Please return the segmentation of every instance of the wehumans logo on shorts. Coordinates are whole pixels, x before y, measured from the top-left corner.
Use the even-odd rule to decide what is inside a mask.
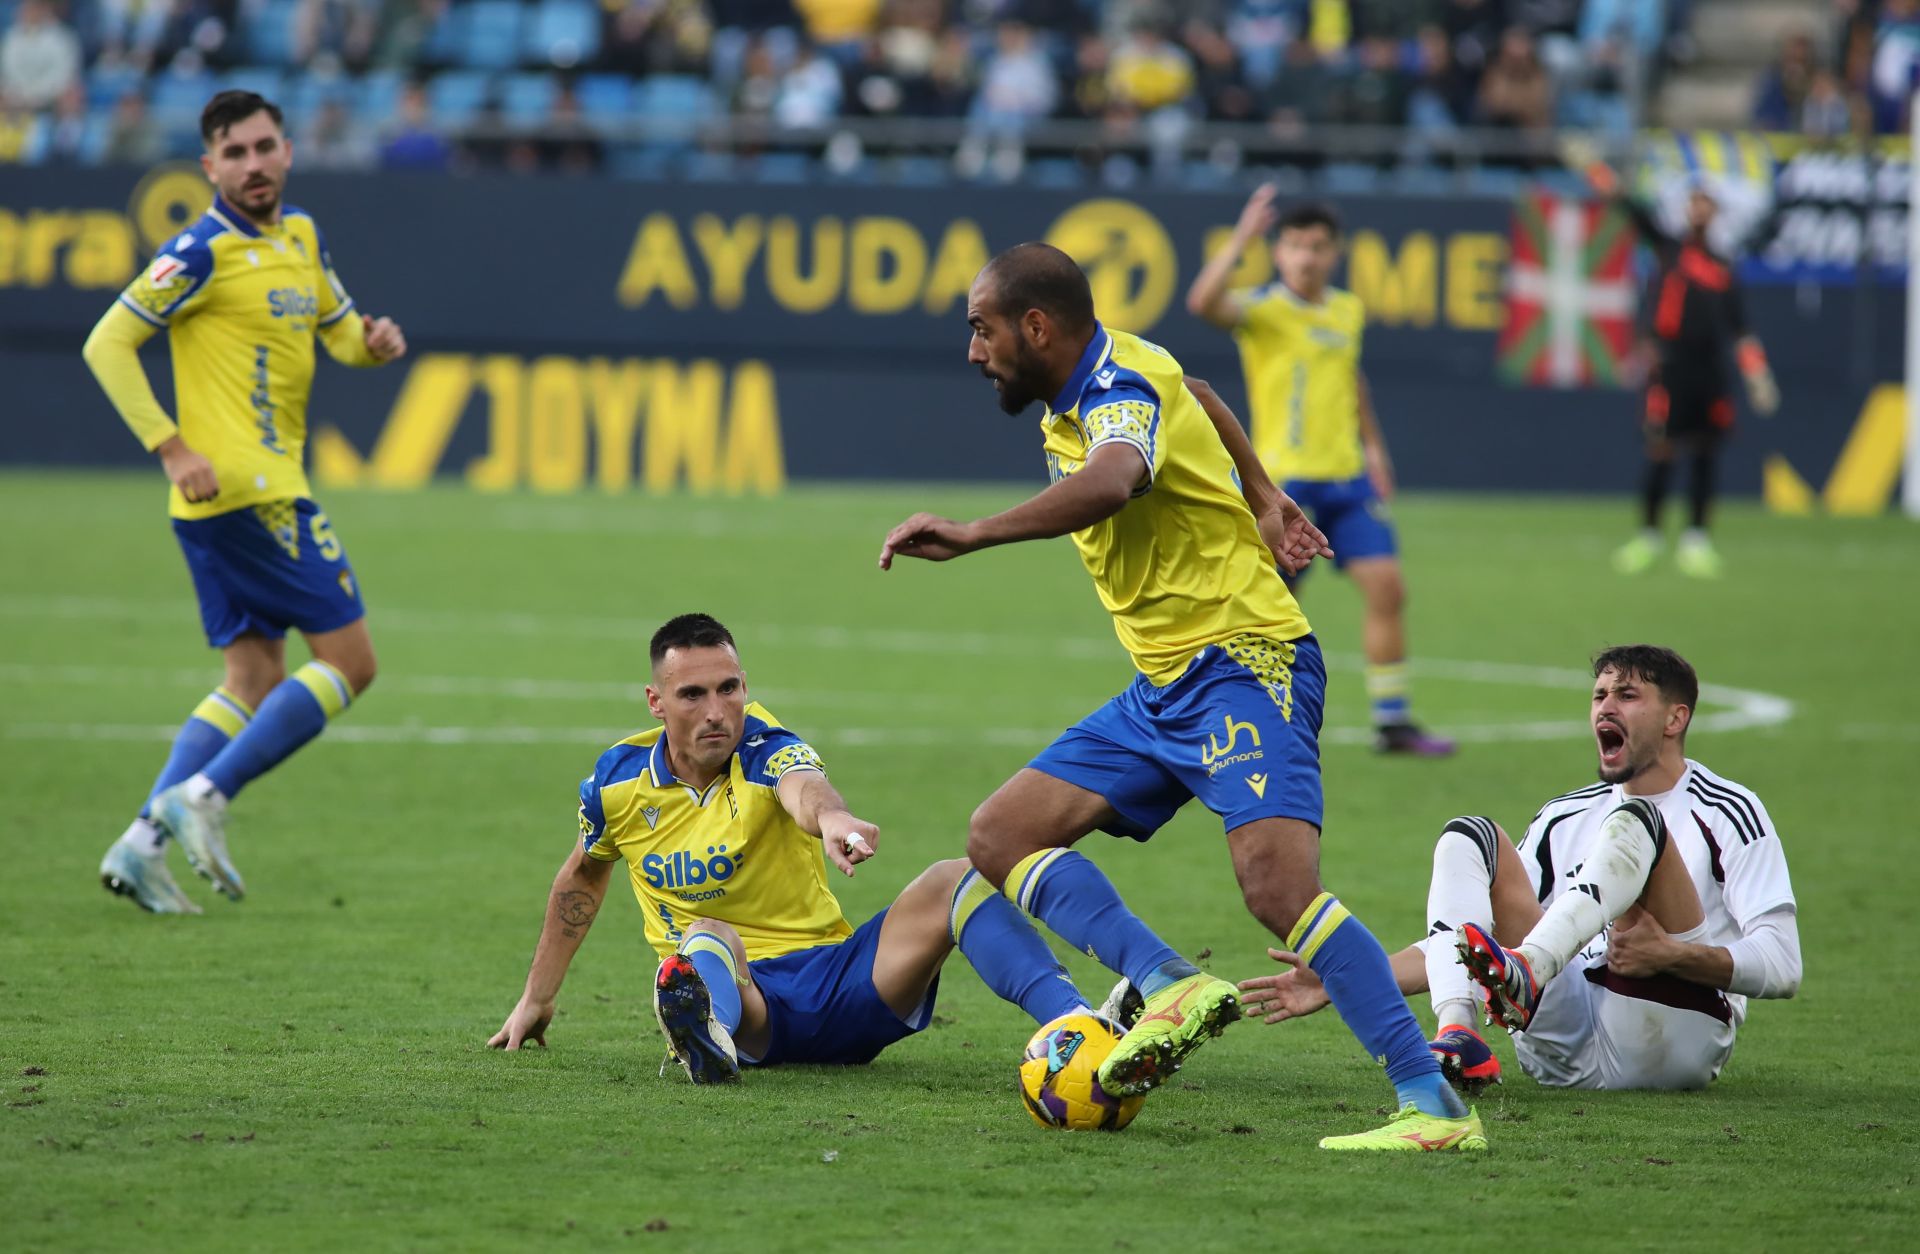
[[[1224,719],[1227,736],[1225,746],[1221,744],[1217,736],[1209,735],[1202,753],[1202,762],[1210,778],[1225,767],[1262,759],[1264,755],[1258,730],[1252,723],[1237,722],[1228,714]],[[1243,730],[1251,737],[1251,747],[1243,752],[1240,747],[1240,735]]]

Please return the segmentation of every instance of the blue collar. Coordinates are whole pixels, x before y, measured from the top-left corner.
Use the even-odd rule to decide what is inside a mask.
[[[1051,412],[1059,415],[1076,407],[1088,381],[1095,369],[1111,350],[1111,338],[1100,323],[1096,321],[1092,338],[1080,357],[1062,390],[1049,406]]]
[[[220,197],[216,195],[209,210],[219,217],[233,229],[248,237],[259,238],[264,234],[246,215],[235,210]]]
[[[678,780],[671,768],[665,728],[650,751],[648,768],[655,788],[664,788],[672,786],[682,787],[701,796],[703,800],[712,793],[713,785],[730,777],[731,766],[726,770],[721,771],[703,793],[683,781]],[[738,755],[740,745],[736,744],[734,755]]]

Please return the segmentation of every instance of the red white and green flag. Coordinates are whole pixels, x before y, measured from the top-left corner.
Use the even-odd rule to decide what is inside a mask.
[[[1623,364],[1632,347],[1636,296],[1632,267],[1635,236],[1629,219],[1613,206],[1534,191],[1525,194],[1515,203],[1505,322],[1497,347],[1499,374],[1511,384],[1568,388],[1621,383]]]

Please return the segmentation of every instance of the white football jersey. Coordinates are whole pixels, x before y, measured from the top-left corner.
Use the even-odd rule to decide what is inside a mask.
[[[1704,910],[1707,944],[1724,946],[1741,937],[1752,920],[1775,908],[1795,906],[1784,850],[1765,807],[1754,793],[1688,758],[1686,770],[1671,792],[1643,798],[1657,805],[1695,885]],[[1598,783],[1548,801],[1531,823],[1518,849],[1543,908],[1571,886],[1583,861],[1589,856],[1604,818],[1627,797],[1622,786]],[[1595,961],[1604,959],[1606,939],[1604,932],[1581,952]],[[1747,998],[1727,992],[1736,1025],[1744,1020]]]

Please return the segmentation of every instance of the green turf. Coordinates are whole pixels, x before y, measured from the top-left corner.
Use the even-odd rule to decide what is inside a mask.
[[[0,478],[0,1092],[0,1244],[11,1249],[663,1248],[954,1248],[1462,1248],[1485,1233],[1522,1247],[1767,1248],[1906,1245],[1915,1220],[1914,875],[1908,790],[1920,752],[1913,671],[1920,620],[1920,535],[1906,521],[1781,520],[1730,507],[1722,528],[1728,580],[1615,579],[1604,561],[1628,517],[1623,503],[1423,499],[1402,506],[1421,713],[1482,738],[1450,763],[1379,761],[1365,749],[1352,590],[1318,574],[1307,603],[1335,664],[1328,720],[1326,882],[1392,944],[1420,931],[1432,834],[1456,812],[1489,812],[1518,830],[1544,798],[1591,779],[1579,666],[1598,644],[1653,637],[1686,651],[1709,681],[1792,700],[1784,726],[1695,735],[1693,754],[1762,793],[1784,837],[1800,898],[1808,977],[1796,1002],[1757,1004],[1728,1071],[1709,1092],[1674,1096],[1549,1092],[1519,1074],[1482,1104],[1494,1149],[1483,1159],[1335,1160],[1313,1148],[1320,1135],[1372,1126],[1391,1093],[1332,1014],[1274,1028],[1241,1025],[1208,1049],[1119,1136],[1061,1136],[1032,1127],[1011,1088],[1027,1022],[959,963],[949,968],[936,1027],[861,1070],[784,1069],[714,1092],[657,1075],[638,911],[617,887],[563,992],[549,1051],[506,1056],[482,1048],[517,997],[551,875],[575,838],[574,788],[608,738],[640,723],[645,636],[669,612],[706,608],[736,628],[758,696],[820,746],[857,810],[883,827],[882,856],[843,889],[848,914],[865,918],[929,861],[959,852],[969,810],[1049,736],[1121,686],[1127,666],[1065,541],[878,574],[878,538],[908,510],[983,511],[1011,495],[953,488],[812,490],[763,501],[331,494],[326,502],[368,591],[383,678],[333,733],[244,795],[233,815],[233,849],[252,896],[232,907],[189,879],[206,917],[156,920],[99,891],[95,863],[136,807],[175,725],[216,678],[152,479],[10,474]],[[1240,908],[1217,824],[1192,808],[1146,848],[1096,839],[1087,847],[1169,941],[1234,978],[1261,971],[1264,935]]]

